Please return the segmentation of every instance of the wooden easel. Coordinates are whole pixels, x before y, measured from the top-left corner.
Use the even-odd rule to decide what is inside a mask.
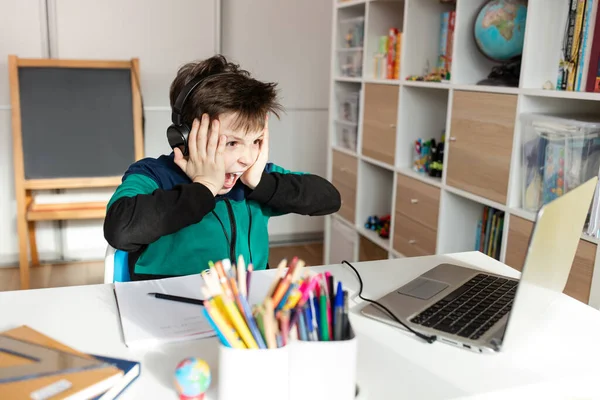
[[[87,188],[117,187],[121,181],[121,176],[38,179],[28,179],[25,175],[25,164],[24,160],[22,126],[21,97],[19,77],[19,69],[47,67],[52,68],[101,69],[127,69],[131,71],[131,86],[133,117],[133,125],[134,161],[142,158],[144,153],[141,98],[139,84],[139,61],[136,57],[127,61],[64,60],[58,59],[23,59],[10,54],[8,62],[12,116],[13,153],[17,212],[17,228],[19,240],[19,253],[20,285],[21,289],[28,289],[30,284],[30,275],[29,250],[33,267],[39,265],[39,257],[36,244],[35,221],[47,221],[85,219],[101,219],[105,217],[106,202],[88,202],[53,204],[35,204],[33,192],[37,190]]]

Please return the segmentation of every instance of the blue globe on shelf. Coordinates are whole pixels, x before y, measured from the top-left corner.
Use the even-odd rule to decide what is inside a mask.
[[[484,56],[501,64],[494,67],[488,77],[477,84],[504,86],[518,86],[520,70],[520,60],[523,50],[527,13],[527,0],[490,0],[482,6],[475,20],[473,31],[477,47]]]

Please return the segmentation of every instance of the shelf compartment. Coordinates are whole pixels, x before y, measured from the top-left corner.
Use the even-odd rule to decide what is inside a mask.
[[[443,191],[441,199],[440,224],[440,243],[438,252],[442,254],[467,251],[480,251],[487,254],[486,242],[492,246],[490,253],[499,258],[502,256],[502,247],[504,232],[504,221],[506,217],[505,211],[497,209],[447,191]],[[495,217],[502,216],[501,223],[493,230],[494,219],[486,219],[484,224],[484,211],[486,218],[490,215],[490,210],[494,211]]]
[[[363,228],[358,229],[359,235],[359,261],[374,261],[388,258],[389,239],[384,239],[378,236],[376,232]]]
[[[401,79],[405,80],[408,76],[417,75],[421,76],[429,73],[437,66],[440,50],[441,17],[444,12],[453,11],[454,5],[441,3],[439,0],[407,0],[406,7],[406,23],[404,31],[407,39],[404,45],[404,52],[403,63],[401,73]],[[405,83],[429,83],[431,82],[407,81]],[[441,83],[434,83],[441,86]]]
[[[394,28],[401,32],[403,31],[404,11],[404,2],[386,2],[369,2],[367,26],[368,24],[368,31],[366,37],[365,68],[365,77],[370,79],[373,78],[387,78],[387,75],[379,76],[376,73],[376,66],[375,55],[379,50],[379,43],[380,37],[389,35],[389,29]],[[387,61],[387,54],[383,61]],[[401,49],[402,43],[399,44]]]
[[[364,109],[362,127],[362,154],[390,165],[395,165],[396,132],[397,116],[399,96],[399,87],[396,85],[364,84]]]
[[[513,138],[517,106],[517,95],[495,94],[476,92],[454,91],[452,98],[452,114],[450,120],[450,128],[446,140],[446,165],[444,166],[447,185],[478,195],[502,204],[506,204],[513,143]]]
[[[398,168],[412,168],[416,157],[415,152],[415,142],[420,138],[422,142],[435,139],[436,143],[440,143],[446,129],[448,105],[449,91],[445,91],[418,87],[401,87],[400,104],[399,133],[396,158]]]
[[[490,59],[480,51],[475,39],[473,31],[476,20],[481,9],[489,0],[470,0],[468,1],[458,1],[456,11],[456,27],[454,43],[454,54],[452,66],[452,82],[460,84],[476,84],[488,76],[494,66],[500,64]]]
[[[511,193],[509,201],[509,205],[514,208],[524,209],[522,200],[523,176],[523,171],[524,165],[522,160],[523,152],[522,144],[526,133],[527,125],[522,119],[521,114],[538,113],[550,115],[564,115],[581,116],[586,115],[591,116],[600,115],[600,101],[584,100],[578,100],[574,99],[567,101],[560,98],[532,96],[528,95],[524,95],[520,97],[519,106],[519,116],[516,121],[515,140],[514,150],[518,152],[516,157],[513,157],[511,169],[513,171],[511,178]]]
[[[526,34],[524,46],[522,76],[521,75],[522,88],[542,89],[545,82],[550,81],[555,89],[558,82],[559,63],[565,29],[569,12],[570,1],[562,0],[529,0]]]
[[[349,222],[354,223],[355,219],[356,205],[357,180],[358,174],[358,162],[357,158],[334,150],[332,152],[332,183],[340,192],[342,204],[338,214]]]
[[[357,208],[357,219],[356,224],[360,229],[364,228],[367,221],[370,216],[382,217],[387,215],[391,215],[392,209],[393,183],[394,183],[393,172],[366,162],[362,161],[359,168],[359,185],[361,189],[358,193]],[[381,238],[381,243],[384,243],[385,238]]]

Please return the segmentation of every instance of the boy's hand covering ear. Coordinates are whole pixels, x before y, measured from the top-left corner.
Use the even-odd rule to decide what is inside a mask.
[[[214,120],[211,124],[208,115],[203,114],[201,124],[196,118],[193,122],[191,130],[188,138],[189,158],[185,159],[179,147],[174,149],[174,161],[186,174],[193,182],[203,184],[216,196],[223,186],[225,179],[225,164],[223,155],[225,150],[226,140],[226,135],[220,135],[219,129],[220,125],[218,120]],[[210,123],[211,126],[210,133],[208,132]]]
[[[254,164],[247,170],[244,173],[240,178],[243,184],[254,190],[259,183],[268,161],[269,151],[269,137],[268,118],[268,114],[265,119],[265,127],[263,133],[263,137],[261,145],[260,152]]]

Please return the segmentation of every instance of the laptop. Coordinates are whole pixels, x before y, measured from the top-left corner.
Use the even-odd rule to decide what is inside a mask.
[[[397,318],[414,330],[427,335],[436,335],[439,341],[480,353],[498,352],[505,348],[507,338],[521,336],[537,326],[533,319],[547,308],[550,302],[562,293],[567,281],[595,190],[598,178],[595,177],[542,207],[537,213],[533,231],[530,238],[524,266],[520,279],[516,279],[450,263],[441,264],[377,300],[395,314]],[[363,315],[391,325],[403,328],[378,306],[371,304],[361,309]]]

